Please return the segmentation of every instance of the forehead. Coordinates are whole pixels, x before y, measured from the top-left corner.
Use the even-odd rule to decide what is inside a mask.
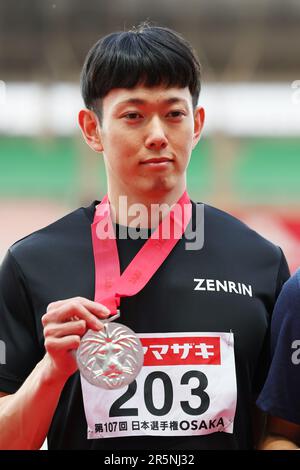
[[[114,88],[103,98],[103,108],[108,107],[117,108],[131,104],[140,105],[146,105],[169,104],[181,102],[187,106],[192,105],[192,98],[188,87],[183,88],[179,87],[167,87],[163,86],[147,87],[139,85],[133,88]]]

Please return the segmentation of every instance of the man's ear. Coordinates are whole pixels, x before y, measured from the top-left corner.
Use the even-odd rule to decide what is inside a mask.
[[[203,107],[197,107],[194,113],[194,129],[193,144],[193,148],[196,146],[200,138],[205,119],[205,112]]]
[[[78,120],[81,130],[84,138],[86,142],[94,151],[98,152],[102,152],[103,150],[101,135],[101,130],[99,120],[96,114],[92,111],[88,109],[83,109],[79,111]]]

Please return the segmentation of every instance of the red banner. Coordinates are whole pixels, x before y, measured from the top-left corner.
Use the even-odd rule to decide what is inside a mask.
[[[221,365],[220,346],[220,337],[204,337],[200,336],[194,337],[175,337],[159,338],[140,338],[144,349],[144,366],[153,366],[186,365],[202,365],[206,364],[213,365]]]

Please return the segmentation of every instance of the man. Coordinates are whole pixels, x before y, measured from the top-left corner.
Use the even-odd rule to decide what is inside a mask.
[[[109,193],[100,204],[96,201],[14,244],[9,250],[1,270],[0,309],[1,338],[7,345],[7,360],[0,370],[0,389],[5,396],[0,400],[1,448],[38,448],[47,434],[49,449],[248,449],[253,447],[252,411],[268,366],[268,324],[275,301],[289,272],[281,250],[229,215],[212,207],[190,202],[186,190],[186,171],[192,150],[198,142],[204,121],[204,109],[197,105],[200,89],[200,65],[189,44],[176,33],[168,29],[143,25],[133,31],[110,34],[94,45],[87,57],[82,74],[82,93],[87,108],[79,112],[79,123],[86,141],[93,150],[103,153]],[[120,323],[131,328],[141,339],[145,356],[143,369],[131,384],[120,389],[106,390],[93,386],[79,374],[74,354],[88,329],[99,331],[103,328],[103,320],[120,309]],[[166,219],[181,229],[180,237],[153,239]],[[187,240],[203,226],[200,209],[204,207],[204,245],[200,243],[197,249],[186,249]],[[109,250],[98,231],[104,217],[117,234],[117,240],[108,240]],[[187,207],[187,217],[183,223],[173,212],[174,206]],[[154,222],[150,216],[153,204],[170,208],[162,214],[154,207]],[[132,209],[137,204],[142,209],[137,223]],[[99,349],[90,356],[94,363],[100,353]],[[124,196],[127,204],[125,209],[119,202]],[[134,236],[137,227],[141,232],[141,237]],[[125,230],[127,237],[119,236]]]
[[[299,381],[300,325],[299,311],[300,307],[300,270],[298,270],[285,284],[277,300],[272,321],[271,340],[273,357],[269,373],[265,384],[258,401],[258,406],[269,414],[267,427],[268,433],[261,445],[261,449],[274,450],[294,450],[299,448],[300,442],[300,414],[299,393],[300,385]]]

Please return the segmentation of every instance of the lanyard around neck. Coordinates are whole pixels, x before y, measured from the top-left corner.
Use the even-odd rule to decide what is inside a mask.
[[[118,251],[110,211],[110,206],[107,194],[97,206],[95,211],[94,220],[91,226],[95,269],[95,301],[103,304],[111,310],[111,314],[115,314],[120,304],[120,298],[135,295],[144,287],[159,268],[182,236],[191,218],[192,212],[192,205],[186,190],[177,202],[163,219],[158,226],[121,275]],[[104,233],[105,225],[108,230]]]

